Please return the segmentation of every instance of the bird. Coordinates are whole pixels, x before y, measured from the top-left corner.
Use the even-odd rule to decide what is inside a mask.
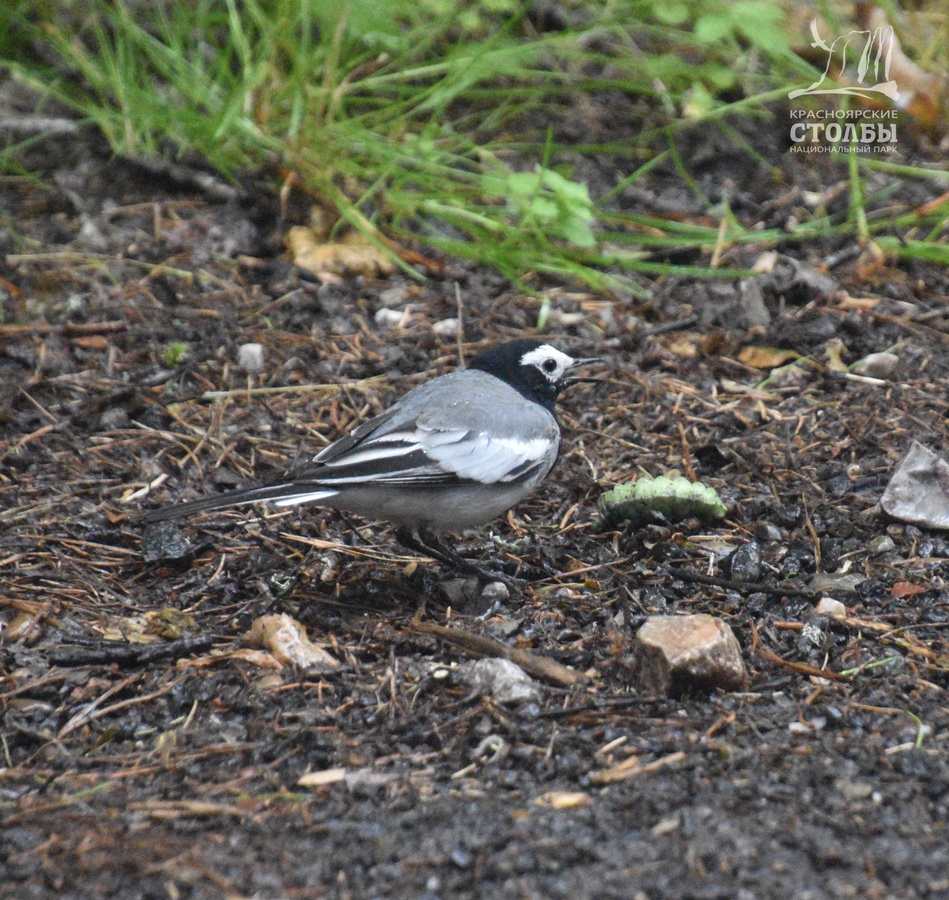
[[[264,501],[279,507],[310,505],[348,511],[366,519],[387,521],[396,526],[395,537],[404,547],[487,581],[505,579],[474,564],[441,544],[439,536],[481,526],[505,513],[545,481],[559,457],[563,435],[554,408],[561,391],[578,382],[599,380],[573,374],[580,367],[603,361],[601,357],[576,359],[539,339],[520,339],[499,344],[475,357],[468,366],[430,379],[404,395],[384,412],[363,423],[278,480],[148,511],[142,518],[147,525],[200,513]]]

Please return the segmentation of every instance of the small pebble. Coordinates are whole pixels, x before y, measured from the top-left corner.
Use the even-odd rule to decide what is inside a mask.
[[[866,580],[865,575],[850,573],[825,573],[821,572],[815,574],[811,579],[808,586],[811,590],[823,592],[837,592],[856,593],[858,585]]]
[[[495,581],[486,585],[481,595],[483,601],[498,604],[507,601],[510,597],[510,590],[503,582]]]
[[[402,286],[390,288],[381,292],[378,296],[378,301],[382,306],[391,308],[402,305],[409,300],[412,290],[408,287]]]
[[[799,641],[805,653],[809,647],[821,647],[824,641],[824,633],[820,625],[815,622],[806,622],[800,633]]]
[[[503,703],[512,703],[538,700],[541,694],[532,679],[518,666],[509,660],[497,658],[487,658],[472,662],[465,663],[458,667],[458,673],[462,679],[474,689],[483,694],[490,694],[497,701]]]
[[[441,583],[441,588],[448,598],[450,606],[457,610],[463,608],[474,599],[480,596],[478,589],[480,582],[476,577],[461,577],[447,580]]]
[[[755,582],[759,580],[761,573],[761,555],[760,546],[757,541],[751,540],[739,547],[729,558],[729,564],[730,575],[733,580],[740,582]]]
[[[405,311],[384,307],[377,310],[374,317],[376,324],[383,327],[394,328],[401,324],[405,316]]]
[[[881,352],[870,354],[854,364],[852,369],[853,373],[862,376],[887,380],[891,379],[899,362],[899,357],[892,353]]]
[[[239,367],[249,374],[254,375],[259,373],[263,367],[264,358],[263,345],[259,343],[247,343],[240,346],[237,353],[237,360]]]
[[[468,851],[457,847],[452,850],[450,855],[450,859],[455,866],[461,869],[466,869],[470,867],[473,860],[473,855]]]
[[[838,600],[828,597],[822,597],[814,611],[819,615],[837,618],[845,617],[847,613],[845,605]]]
[[[843,498],[851,490],[853,485],[851,479],[846,475],[840,475],[829,478],[824,484],[825,489],[833,498],[838,499]]]
[[[77,294],[72,294],[67,299],[65,306],[65,313],[70,320],[76,321],[84,320],[88,315],[88,301],[84,296]]]
[[[174,522],[161,522],[147,527],[142,534],[142,551],[144,559],[150,563],[162,562],[169,563],[176,563],[189,561],[193,556],[193,549],[180,528]]]
[[[770,543],[780,542],[783,537],[779,528],[774,524],[767,522],[760,522],[755,529],[755,534],[759,541]]]
[[[583,322],[587,318],[586,313],[562,311],[555,307],[550,310],[548,317],[548,324],[564,327],[569,327],[577,325]]]
[[[843,797],[849,801],[858,801],[870,798],[873,792],[873,786],[865,782],[851,781],[842,778],[837,780],[835,785]]]
[[[111,407],[103,412],[100,417],[100,425],[102,429],[108,431],[125,429],[129,424],[129,417],[127,412],[124,408],[118,407]]]
[[[447,318],[437,322],[432,325],[432,331],[436,334],[442,337],[453,337],[457,336],[459,329],[459,320],[456,318]]]

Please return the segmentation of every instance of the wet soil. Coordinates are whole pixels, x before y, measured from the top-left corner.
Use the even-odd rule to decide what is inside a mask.
[[[457,339],[441,323],[462,313],[464,354],[534,331],[540,304],[487,271],[453,260],[423,270],[425,281],[348,276],[325,283],[293,268],[281,246],[280,205],[263,186],[215,196],[177,174],[111,157],[91,133],[48,141],[26,161],[42,178],[0,178],[0,575],[2,746],[0,768],[0,897],[598,897],[949,897],[949,546],[946,534],[888,520],[877,504],[893,469],[913,440],[949,452],[949,280],[943,268],[888,260],[844,239],[726,248],[723,263],[767,271],[747,280],[644,279],[648,300],[534,281],[551,299],[545,337],[570,352],[609,359],[603,382],[575,387],[561,403],[566,448],[554,476],[508,517],[456,541],[460,552],[523,580],[523,587],[485,616],[459,596],[452,572],[401,550],[388,527],[329,512],[224,512],[146,534],[141,511],[279,474],[425,378],[458,365]],[[648,615],[698,612],[723,617],[736,633],[752,678],[747,691],[648,697],[635,688],[634,634]],[[846,215],[846,175],[824,160],[804,167],[756,125],[764,169],[735,149],[709,154],[707,135],[682,142],[704,188],[730,194],[741,222],[781,223],[821,190],[831,215]],[[682,474],[715,488],[730,510],[722,522],[653,523],[602,533],[594,529],[599,494],[640,474]],[[572,687],[536,677],[536,699],[507,705],[472,689],[462,674],[473,653],[423,630],[432,622],[540,654],[585,676]],[[290,613],[341,665],[331,672],[305,672],[241,643],[253,620],[268,613]],[[676,189],[675,172],[660,169],[618,205],[662,212]],[[938,196],[940,185],[876,177],[880,196],[911,209]],[[854,379],[843,367],[884,349],[900,359],[885,379]],[[250,375],[237,362],[244,344],[263,345],[263,369]],[[814,604],[827,595],[845,604],[845,618],[817,616]],[[609,166],[584,162],[595,193]]]

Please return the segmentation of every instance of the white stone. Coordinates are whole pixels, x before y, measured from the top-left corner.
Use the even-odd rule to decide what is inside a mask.
[[[456,318],[447,318],[432,324],[432,331],[436,334],[443,337],[453,337],[457,336],[459,329],[459,320]]]
[[[899,362],[899,357],[892,353],[881,352],[870,354],[855,363],[852,370],[856,375],[887,380],[892,377]]]
[[[374,317],[376,324],[383,327],[394,328],[399,326],[405,317],[404,311],[384,307],[377,310]]]
[[[264,349],[262,344],[258,343],[246,343],[239,347],[237,353],[237,361],[239,366],[247,373],[253,375],[257,374],[262,370],[264,361]]]
[[[473,688],[483,694],[490,694],[497,701],[503,703],[534,701],[539,699],[540,693],[534,682],[521,668],[511,661],[499,658],[486,658],[460,665],[458,671],[460,676]]]
[[[847,612],[845,605],[841,602],[835,599],[828,597],[823,597],[816,606],[815,612],[820,615],[838,618],[846,616]]]

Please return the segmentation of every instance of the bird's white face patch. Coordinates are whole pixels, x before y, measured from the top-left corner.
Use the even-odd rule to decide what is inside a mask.
[[[557,384],[568,370],[574,366],[576,361],[566,354],[549,345],[545,344],[526,353],[521,357],[520,364],[524,366],[534,366],[553,384]]]

